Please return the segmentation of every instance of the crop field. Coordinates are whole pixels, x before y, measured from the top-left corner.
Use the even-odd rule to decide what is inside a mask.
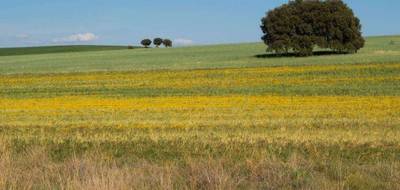
[[[117,49],[97,51],[67,52],[25,55],[0,56],[0,189],[400,189],[400,37],[396,36],[368,37],[366,47],[357,54],[339,55],[329,55],[321,50],[321,55],[306,58],[294,57],[277,57],[265,53],[265,46],[260,43],[151,49]]]

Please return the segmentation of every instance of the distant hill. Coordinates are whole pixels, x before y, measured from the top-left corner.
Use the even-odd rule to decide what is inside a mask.
[[[0,48],[0,56],[22,55],[43,54],[55,53],[76,52],[98,51],[115,50],[127,49],[129,47],[127,46],[108,46],[86,45],[72,45],[70,46],[51,46],[33,47],[11,48]],[[132,47],[135,48],[140,48],[138,47]]]

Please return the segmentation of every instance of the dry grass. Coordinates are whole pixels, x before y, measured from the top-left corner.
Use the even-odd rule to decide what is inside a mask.
[[[339,160],[335,163],[326,163],[310,160],[299,154],[293,154],[286,160],[279,159],[274,157],[261,159],[248,158],[244,163],[236,164],[228,159],[196,159],[188,158],[182,163],[173,162],[153,163],[143,160],[132,163],[119,164],[100,152],[79,156],[75,156],[63,161],[54,161],[48,156],[49,151],[42,147],[33,147],[19,153],[13,152],[10,144],[3,141],[0,145],[0,189],[86,189],[90,190],[113,189],[117,190],[132,189],[267,189],[398,189],[400,185],[400,162],[385,162],[373,164],[374,167],[354,165]]]

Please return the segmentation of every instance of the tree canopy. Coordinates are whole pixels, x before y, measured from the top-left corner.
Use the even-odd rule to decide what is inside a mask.
[[[153,42],[149,39],[145,39],[141,41],[141,44],[146,48],[148,48],[152,43]]]
[[[173,40],[168,39],[164,39],[163,42],[164,46],[167,47],[172,47],[173,42],[171,41]]]
[[[337,52],[346,53],[355,53],[364,46],[365,41],[362,36],[360,20],[355,16],[353,12],[345,3],[340,0],[295,0],[283,5],[268,12],[262,20],[261,28],[264,34],[262,39],[268,47],[268,51],[279,53],[287,53],[292,51],[302,56],[312,55],[315,46],[326,49],[330,49]]]
[[[163,44],[163,39],[159,38],[155,38],[153,41],[153,44],[157,47],[158,47]]]

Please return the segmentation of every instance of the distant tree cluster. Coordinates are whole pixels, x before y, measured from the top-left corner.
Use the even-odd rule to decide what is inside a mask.
[[[142,45],[146,48],[150,47],[152,43],[153,44],[157,47],[157,48],[161,46],[162,45],[164,45],[166,47],[172,47],[173,43],[172,40],[169,39],[155,38],[153,41],[149,39],[145,39],[141,41],[141,45]]]
[[[360,20],[355,16],[353,12],[345,3],[340,0],[295,0],[281,6],[268,12],[266,16],[262,20],[261,28],[264,34],[262,39],[268,47],[268,51],[283,54],[292,51],[301,56],[308,56],[313,54],[313,50],[315,46],[322,48],[330,49],[336,52],[347,53],[355,53],[364,46],[365,41],[361,33],[361,27]]]

